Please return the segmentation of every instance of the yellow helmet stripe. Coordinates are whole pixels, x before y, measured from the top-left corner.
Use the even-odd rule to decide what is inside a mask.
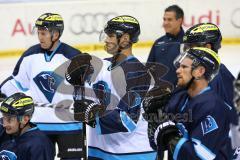
[[[27,97],[29,98],[24,98],[20,99],[13,104],[12,106],[16,108],[20,107],[24,107],[26,105],[33,104],[33,102],[32,98]]]
[[[213,56],[214,58],[218,63],[220,66],[221,61],[220,63],[220,59],[217,53],[210,49],[205,47],[193,47],[193,49],[205,51],[207,53]]]
[[[127,16],[121,16],[119,17],[113,18],[112,21],[119,22],[126,22],[138,24],[138,22],[135,18]]]
[[[205,31],[218,30],[218,27],[212,24],[204,24],[202,25],[201,25],[192,30],[191,33],[200,33]]]
[[[61,16],[59,15],[52,15],[48,17],[44,20],[53,21],[62,21],[63,20]]]
[[[39,17],[39,19],[51,21],[63,21],[62,17],[60,15],[56,14],[54,15],[49,15],[51,16],[45,15],[41,15],[43,16]]]

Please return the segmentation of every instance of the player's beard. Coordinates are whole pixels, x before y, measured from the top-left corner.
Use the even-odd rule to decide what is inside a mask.
[[[119,45],[115,44],[116,43],[107,42],[104,46],[105,51],[110,54],[113,55],[117,54],[119,49]]]

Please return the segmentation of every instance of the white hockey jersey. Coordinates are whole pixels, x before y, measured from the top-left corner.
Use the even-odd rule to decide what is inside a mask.
[[[142,99],[149,88],[151,79],[151,77],[147,72],[143,64],[134,57],[130,57],[113,68],[111,65],[110,59],[104,60],[100,63],[98,62],[97,68],[93,63],[94,68],[102,69],[93,77],[94,81],[90,86],[93,90],[98,101],[107,106],[107,109],[104,115],[96,119],[97,124],[95,128],[89,128],[88,149],[89,160],[96,158],[107,160],[122,160],[135,159],[137,160],[156,159],[156,153],[150,146],[147,133],[147,123],[143,118],[141,112],[142,112],[141,105]],[[93,94],[86,93],[88,96]]]
[[[57,48],[51,53],[47,53],[41,48],[39,44],[31,47],[23,54],[16,65],[12,75],[1,84],[1,92],[8,96],[14,93],[19,92],[23,92],[28,95],[32,97],[36,103],[46,103],[55,104],[62,103],[70,105],[72,102],[72,95],[73,89],[69,85],[67,86],[64,75],[65,73],[67,63],[70,58],[80,53],[79,51],[64,43],[60,42]],[[35,111],[32,118],[32,122],[36,122],[41,130],[52,132],[53,131],[61,132],[78,130],[82,128],[82,124],[73,121],[73,116],[70,112],[69,107],[64,109],[64,107],[60,108],[41,107],[35,107]]]

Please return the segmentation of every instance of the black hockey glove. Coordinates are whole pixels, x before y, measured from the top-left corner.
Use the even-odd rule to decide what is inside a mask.
[[[76,121],[85,122],[92,127],[95,127],[96,122],[95,119],[97,115],[99,117],[102,116],[105,110],[105,107],[102,105],[94,102],[94,101],[88,99],[85,99],[81,100],[75,100],[74,103],[74,118]]]
[[[167,88],[165,89],[158,89],[154,87],[154,88],[149,91],[146,95],[143,101],[143,108],[145,112],[144,115],[143,113],[145,119],[148,120],[152,117],[152,114],[157,114],[157,116],[160,109],[162,111],[160,112],[164,112],[164,108],[170,99],[171,97],[171,90]],[[158,118],[160,118],[159,116]]]
[[[167,150],[173,153],[174,150],[178,142],[182,136],[181,132],[179,130],[174,122],[168,120],[160,124],[157,128],[154,134],[154,141],[158,148],[163,151]]]
[[[92,66],[90,62],[90,60],[93,58],[87,53],[82,53],[84,54],[80,54],[72,58],[70,63],[65,74],[66,79],[70,84],[74,86],[78,85],[82,86],[83,85],[85,81],[89,80],[94,71]]]

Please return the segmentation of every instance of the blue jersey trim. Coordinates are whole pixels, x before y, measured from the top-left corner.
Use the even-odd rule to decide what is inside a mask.
[[[173,159],[176,160],[177,160],[178,154],[182,146],[187,140],[187,139],[183,137],[183,138],[180,139],[176,146],[174,150]]]
[[[36,130],[39,128],[37,127],[32,127],[34,128],[29,128],[31,129],[27,130],[27,132],[31,131]]]
[[[131,132],[136,128],[136,124],[134,122],[126,113],[127,112],[120,111],[120,116],[122,123],[126,129],[130,132]]]
[[[156,159],[156,152],[152,151],[148,152],[136,153],[117,154],[116,154],[105,152],[99,149],[95,148],[90,148],[89,146],[88,151],[88,153],[90,157],[96,157],[106,160],[152,160]]]
[[[187,98],[184,104],[181,108],[181,113],[183,111],[186,106],[188,102],[189,98]]]
[[[196,95],[200,95],[209,90],[211,90],[211,88],[212,87],[208,86],[205,88]]]
[[[44,55],[46,62],[50,62],[53,57],[55,54],[55,53],[60,46],[61,44],[60,40],[57,46],[49,56],[46,52]]]
[[[211,160],[209,159],[211,156],[211,159],[214,159],[216,156],[211,150],[201,143],[201,141],[197,139],[193,138],[192,137],[192,141],[193,141],[197,144],[194,144],[194,147],[196,154],[197,152],[198,157],[202,159],[203,160]],[[203,157],[205,156],[197,150],[196,149],[195,145],[196,147],[198,144],[203,150],[204,148],[205,153],[206,151],[208,155],[207,156],[209,157],[205,158],[207,157]]]
[[[100,122],[98,121],[100,121],[98,116],[97,118],[96,116],[96,126],[95,127],[98,134],[101,134]]]
[[[232,107],[226,102],[224,102],[230,111],[231,109],[232,111]]]
[[[21,83],[14,79],[17,86],[21,91],[25,92],[29,90],[28,88],[24,88],[21,84]]]
[[[81,130],[82,128],[82,123],[62,123],[56,124],[58,123],[54,124],[56,123],[53,124],[49,123],[36,123],[38,128],[40,129],[38,130],[47,131],[66,131]]]

